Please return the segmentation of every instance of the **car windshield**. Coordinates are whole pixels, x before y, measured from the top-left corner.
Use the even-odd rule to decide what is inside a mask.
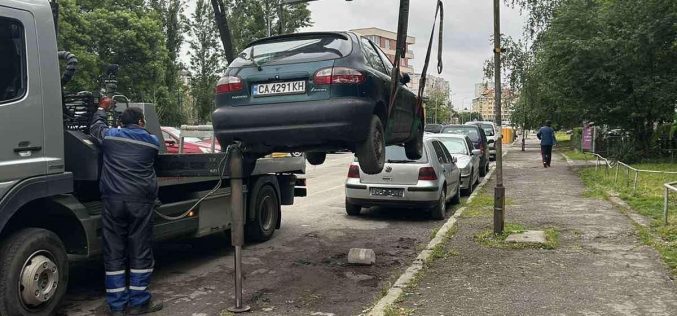
[[[392,163],[405,163],[409,162],[414,163],[427,163],[427,158],[425,152],[425,145],[424,148],[424,152],[421,158],[414,160],[408,159],[404,147],[399,145],[393,145],[391,146],[387,146],[385,156],[386,161]]]
[[[448,138],[439,138],[439,139],[444,145],[451,155],[452,154],[460,154],[467,155],[468,153],[468,146],[463,139],[455,138],[450,138],[446,137]]]
[[[178,138],[180,137],[180,129],[175,128],[171,127],[166,127],[166,132],[167,132],[173,135]],[[195,137],[184,137],[184,142],[191,143],[195,143],[202,142],[203,140],[199,138]]]
[[[494,136],[494,128],[492,124],[482,123],[481,126],[484,130],[486,135],[489,136]]]
[[[452,126],[448,127],[445,127],[442,132],[443,133],[455,134],[466,135],[474,142],[476,142],[480,140],[480,136],[478,130],[477,132],[477,128],[470,126]]]
[[[251,60],[254,60],[258,66],[272,63],[276,64],[293,63],[311,61],[316,61],[340,58],[350,54],[352,47],[351,43],[345,36],[338,34],[307,34],[264,41],[248,47],[242,51],[234,61],[230,65],[230,67],[240,67],[254,64]]]

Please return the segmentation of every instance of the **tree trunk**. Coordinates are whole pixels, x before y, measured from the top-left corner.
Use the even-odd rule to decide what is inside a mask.
[[[227,21],[225,8],[223,0],[211,0],[212,5],[215,17],[215,21],[219,30],[220,36],[223,46],[225,53],[226,58],[228,63],[232,62],[234,58],[234,54],[232,42],[232,37],[230,29]]]

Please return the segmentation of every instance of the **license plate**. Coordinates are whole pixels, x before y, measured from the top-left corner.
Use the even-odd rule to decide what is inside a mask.
[[[370,195],[375,196],[397,197],[403,197],[403,195],[404,189],[392,188],[370,188]]]
[[[300,94],[305,93],[306,89],[306,81],[291,81],[289,82],[270,83],[264,84],[256,84],[252,86],[252,95],[255,97],[269,96],[291,94]]]

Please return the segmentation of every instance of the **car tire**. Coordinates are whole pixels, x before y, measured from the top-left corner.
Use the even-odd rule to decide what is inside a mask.
[[[360,215],[362,207],[359,205],[348,202],[347,198],[345,202],[345,207],[347,215],[352,216],[356,216]]]
[[[358,145],[356,152],[360,167],[365,174],[377,174],[382,171],[385,163],[385,140],[383,124],[382,123],[378,116],[374,115],[371,120],[366,140],[362,143]]]
[[[245,224],[245,233],[248,241],[257,242],[261,242],[269,240],[273,235],[277,225],[280,214],[279,200],[275,189],[269,184],[267,184],[262,186],[255,192],[248,205],[249,211],[254,213],[254,220]]]
[[[54,233],[45,229],[33,228],[27,228],[8,236],[0,246],[0,299],[0,315],[52,315],[66,293],[69,271],[66,250],[60,238]],[[23,277],[30,275],[38,275],[38,281],[31,277]],[[40,293],[36,298],[35,292]]]
[[[447,207],[446,198],[446,188],[443,188],[441,192],[439,200],[435,206],[431,208],[430,215],[431,219],[436,220],[442,220],[445,218],[446,212],[446,205]]]
[[[412,160],[416,160],[421,159],[423,152],[423,131],[419,125],[416,132],[415,138],[409,142],[405,143],[405,152],[408,159]]]
[[[486,176],[487,171],[488,161],[487,163],[481,166],[480,165],[479,176],[483,177]]]
[[[475,186],[476,181],[473,181],[473,178],[474,170],[471,170],[470,176],[471,178],[469,181],[469,188],[461,190],[463,191],[462,194],[466,196],[467,196],[471,195],[474,189],[474,184]]]
[[[327,154],[324,152],[310,152],[306,153],[306,158],[308,162],[312,165],[320,165],[324,163],[326,159]]]
[[[458,183],[458,184],[455,195],[454,196],[451,200],[451,204],[456,205],[460,203],[461,201],[461,187],[460,189],[461,180],[459,176]]]

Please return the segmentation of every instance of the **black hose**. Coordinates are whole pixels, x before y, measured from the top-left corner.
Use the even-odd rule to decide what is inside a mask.
[[[73,54],[67,51],[58,51],[58,58],[66,61],[66,68],[62,76],[61,80],[62,88],[66,84],[71,81],[77,69],[78,60]]]

